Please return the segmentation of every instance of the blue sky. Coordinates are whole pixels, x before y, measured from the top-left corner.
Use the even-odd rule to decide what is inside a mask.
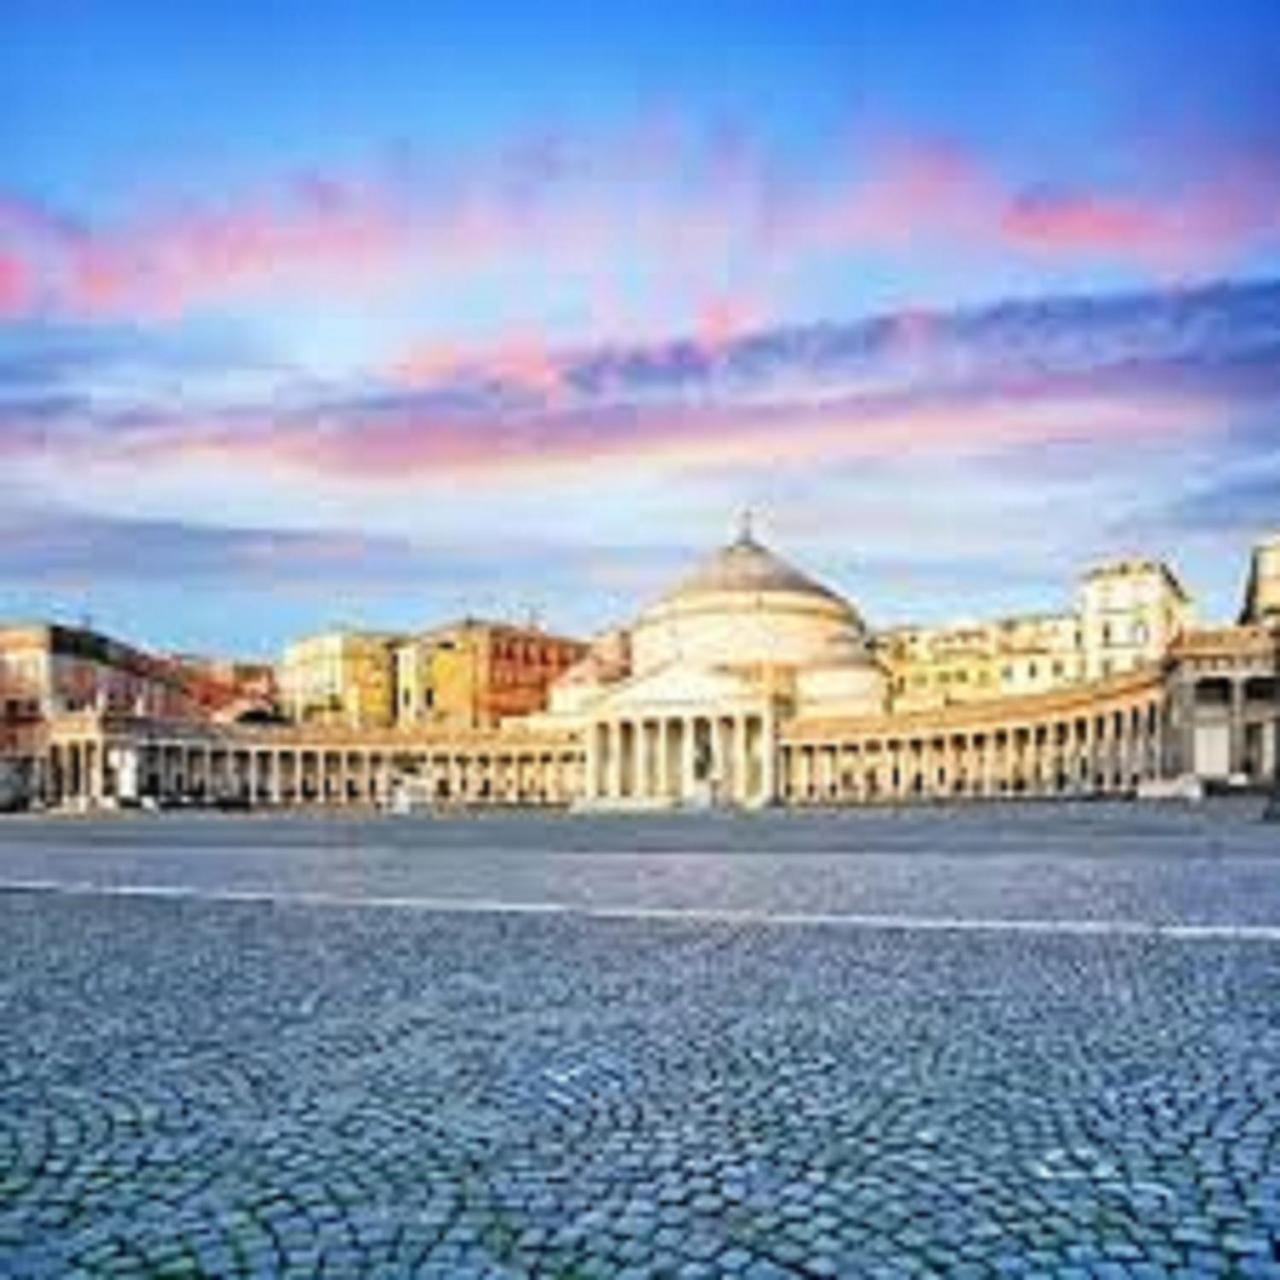
[[[338,620],[408,626],[454,612],[540,613],[550,624],[586,632],[631,610],[755,505],[766,537],[852,594],[874,624],[1063,605],[1089,559],[1125,550],[1170,555],[1213,617],[1233,610],[1249,541],[1280,521],[1280,10],[1273,3],[701,3],[693,5],[282,3],[187,5],[18,0],[6,6],[0,102],[0,614],[84,615],[150,644],[269,652],[294,633]]]

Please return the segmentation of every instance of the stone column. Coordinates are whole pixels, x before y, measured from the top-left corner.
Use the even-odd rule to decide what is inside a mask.
[[[641,800],[646,799],[650,794],[649,776],[650,756],[649,736],[650,723],[643,719],[633,722],[631,738],[631,754],[630,765],[631,793],[634,798]]]
[[[752,801],[754,789],[752,785],[751,768],[752,759],[750,733],[752,721],[750,715],[742,714],[735,719],[735,730],[737,751],[735,770],[735,789],[737,802],[745,806]]]
[[[710,718],[709,728],[712,762],[711,776],[715,786],[715,796],[717,803],[732,794],[734,782],[732,765],[733,759],[731,740],[733,723],[731,718],[715,715]]]
[[[590,802],[598,798],[599,786],[600,753],[599,748],[600,742],[599,725],[593,721],[586,726],[585,745],[583,800]]]
[[[776,739],[776,721],[772,707],[767,707],[761,722],[759,744],[761,783],[759,792],[762,803],[768,805],[778,799],[778,755],[779,749]]]
[[[100,742],[86,741],[84,745],[85,792],[91,806],[97,807],[101,805],[103,798],[102,773],[102,747]]]
[[[613,799],[620,799],[623,794],[623,721],[610,721],[607,726],[607,740],[609,747],[607,754],[608,768],[607,795]]]
[[[694,795],[697,783],[695,773],[695,717],[687,716],[682,718],[681,777],[679,792],[681,800],[691,800]]]
[[[669,724],[665,718],[659,718],[655,725],[655,794],[664,801],[670,798]]]
[[[1244,772],[1246,750],[1245,731],[1245,706],[1244,701],[1245,681],[1241,679],[1232,679],[1231,685],[1229,736],[1230,741],[1229,756],[1229,771],[1234,774]]]

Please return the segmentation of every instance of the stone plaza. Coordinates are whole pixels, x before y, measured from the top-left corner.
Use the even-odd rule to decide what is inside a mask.
[[[288,817],[10,818],[0,831],[0,1276],[134,1276],[1280,1276],[1280,843],[1247,806],[1183,810],[1030,803],[989,808],[635,819],[495,815],[457,820]]]

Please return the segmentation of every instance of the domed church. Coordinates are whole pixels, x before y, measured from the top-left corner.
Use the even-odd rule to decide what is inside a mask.
[[[588,657],[565,674],[551,691],[548,721],[572,722],[586,740],[584,806],[635,808],[727,803],[749,806],[767,803],[778,794],[774,766],[779,723],[795,717],[853,717],[880,714],[886,707],[887,678],[871,654],[866,626],[854,606],[759,543],[745,519],[740,534],[641,612],[632,623],[599,639]]]

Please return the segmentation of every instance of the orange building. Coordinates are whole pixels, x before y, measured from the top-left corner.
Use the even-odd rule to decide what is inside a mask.
[[[199,718],[200,707],[179,670],[171,662],[87,628],[32,621],[28,623],[0,623],[0,712],[7,720],[36,719],[65,712],[96,711]]]
[[[400,644],[396,654],[397,692],[397,724],[427,723],[456,728],[492,728],[505,718],[523,716],[546,708],[549,685],[586,654],[588,646],[579,640],[549,634],[538,627],[468,618],[428,630]]]

